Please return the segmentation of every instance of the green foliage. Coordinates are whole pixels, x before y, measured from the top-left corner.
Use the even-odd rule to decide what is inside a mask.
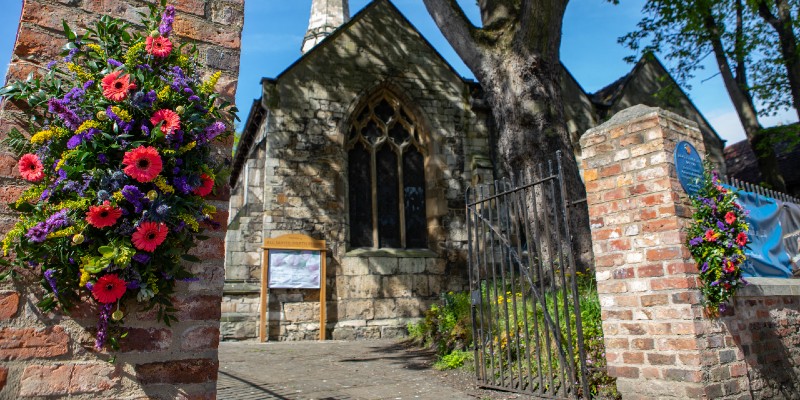
[[[485,283],[481,288],[483,299],[497,298],[496,304],[486,304],[484,309],[477,312],[478,317],[489,315],[493,317],[491,339],[487,346],[493,346],[495,358],[484,353],[483,361],[486,368],[512,368],[508,355],[515,359],[520,357],[541,358],[543,371],[531,371],[547,375],[560,370],[561,365],[552,335],[546,336],[542,327],[546,322],[542,313],[545,307],[554,321],[558,320],[558,332],[564,340],[571,340],[573,349],[578,348],[577,316],[569,306],[565,312],[563,291],[544,293],[544,304],[526,299],[523,303],[520,288],[505,287],[499,284]],[[471,331],[471,308],[469,293],[451,293],[445,294],[443,305],[432,305],[422,322],[408,326],[410,337],[419,343],[436,348],[439,359],[434,366],[438,369],[449,369],[472,365],[474,354],[467,350],[474,347]],[[607,374],[600,305],[593,273],[578,273],[576,277],[579,290],[580,315],[582,324],[583,342],[586,351],[589,386],[592,396],[615,399],[620,397],[616,389],[616,380]],[[515,338],[524,335],[526,327],[532,348],[526,348],[526,342]],[[576,349],[574,362],[579,365],[579,355]],[[516,301],[516,308],[509,307]],[[566,299],[571,306],[572,299]],[[484,326],[490,326],[484,321]]]
[[[458,350],[454,350],[451,352],[443,356],[434,364],[434,368],[441,370],[446,370],[455,369],[463,367],[467,363],[474,360],[474,353],[470,351]]]

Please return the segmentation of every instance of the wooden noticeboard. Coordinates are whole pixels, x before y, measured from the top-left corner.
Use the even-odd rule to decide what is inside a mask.
[[[288,234],[274,238],[265,239],[262,247],[264,251],[261,274],[260,333],[260,342],[266,341],[267,313],[267,301],[270,288],[283,288],[318,289],[320,302],[320,340],[326,340],[326,245],[324,240],[316,240],[306,235],[298,234]]]

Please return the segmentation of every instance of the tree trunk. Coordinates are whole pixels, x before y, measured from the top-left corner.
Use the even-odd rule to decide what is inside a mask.
[[[487,57],[482,71],[476,76],[483,86],[486,99],[492,110],[498,132],[498,150],[505,170],[518,182],[530,182],[537,167],[551,162],[555,163],[556,152],[561,151],[566,191],[563,195],[568,204],[586,199],[585,187],[580,176],[571,142],[564,121],[560,89],[560,63],[544,60],[540,57],[523,57],[516,54],[506,54],[502,56]],[[573,246],[572,250],[579,270],[586,270],[592,266],[592,251],[588,212],[585,201],[569,207],[569,225]],[[550,255],[542,254],[546,259]]]
[[[794,107],[799,119],[800,117],[800,55],[798,54],[797,39],[794,34],[791,10],[787,0],[774,0],[777,7],[777,15],[773,14],[766,1],[762,0],[757,3],[759,15],[774,29],[778,36],[781,48],[781,53],[789,84]]]
[[[757,113],[748,89],[739,85],[733,74],[720,38],[720,31],[710,9],[705,9],[704,25],[709,33],[709,38],[719,70],[728,93],[745,131],[746,136],[756,156],[758,165],[764,180],[772,189],[785,192],[786,188],[784,180],[779,170],[776,156],[774,150],[761,134],[762,128],[757,118]]]
[[[571,141],[566,129],[560,90],[561,68],[559,61],[562,21],[567,1],[559,0],[538,1],[534,5],[532,0],[478,0],[484,28],[474,27],[455,0],[424,0],[427,9],[445,37],[480,82],[493,115],[498,137],[498,150],[504,169],[518,181],[530,181],[536,166],[554,159],[557,150],[562,152],[567,192],[564,196],[569,203],[585,199],[585,189],[578,170]],[[576,261],[584,270],[592,265],[592,252],[587,205],[583,202],[570,209],[570,228]]]

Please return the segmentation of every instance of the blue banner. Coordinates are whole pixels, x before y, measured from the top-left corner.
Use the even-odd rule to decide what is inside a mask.
[[[792,277],[793,265],[797,263],[797,231],[800,226],[800,214],[794,214],[799,210],[796,205],[779,201],[756,193],[738,190],[738,202],[749,214],[746,219],[751,229],[747,232],[750,242],[745,250],[747,261],[742,265],[743,276],[748,277],[767,277],[788,278]]]

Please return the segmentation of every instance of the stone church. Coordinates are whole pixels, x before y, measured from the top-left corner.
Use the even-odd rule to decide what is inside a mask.
[[[262,79],[262,97],[252,103],[234,156],[225,263],[226,270],[221,329],[223,339],[238,340],[258,337],[262,240],[294,232],[327,240],[327,337],[337,339],[392,337],[405,334],[407,324],[418,320],[445,292],[463,290],[466,286],[465,189],[475,183],[488,182],[503,174],[493,156],[494,140],[490,111],[482,105],[480,85],[459,75],[389,0],[375,0],[350,19],[348,0],[313,0],[311,15],[300,58],[277,77]],[[710,158],[723,167],[723,142],[655,58],[641,60],[629,74],[594,94],[586,93],[565,68],[562,83],[567,126],[576,144],[581,134],[621,110],[640,103],[668,109],[699,123]],[[319,294],[317,290],[271,289],[267,299],[267,337],[271,340],[316,339],[319,334]]]

